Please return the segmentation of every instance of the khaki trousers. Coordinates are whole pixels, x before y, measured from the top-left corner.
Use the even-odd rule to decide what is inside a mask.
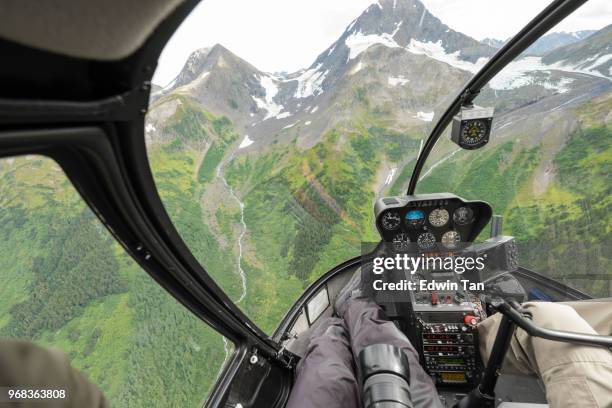
[[[64,353],[56,349],[47,349],[28,342],[15,340],[1,340],[0,345],[0,387],[8,387],[14,389],[38,389],[47,390],[51,389],[64,390],[66,394],[65,399],[45,400],[34,400],[20,399],[7,402],[6,390],[3,390],[4,395],[0,395],[0,407],[7,408],[108,408],[108,404],[100,390],[82,374],[70,366],[70,362]]]
[[[612,408],[612,352],[608,349],[568,343],[558,342],[532,337],[521,329],[516,329],[502,368],[502,372],[518,374],[538,375],[545,386],[547,399],[551,408],[573,407],[588,408]],[[541,302],[528,302],[522,306],[532,314],[534,323],[544,328],[592,334],[612,335],[612,299],[608,300],[559,303]],[[492,349],[501,315],[498,313],[485,320],[479,325],[480,349],[485,365]]]

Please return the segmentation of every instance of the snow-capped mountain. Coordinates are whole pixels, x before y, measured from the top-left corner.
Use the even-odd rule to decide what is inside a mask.
[[[555,32],[545,35],[540,38],[525,51],[525,54],[530,55],[541,56],[557,48],[578,42],[588,37],[592,34],[596,32],[596,30],[579,30],[581,31],[569,32]],[[497,49],[501,48],[509,39],[503,40],[492,38],[486,38],[480,42]]]
[[[597,31],[595,30],[580,30],[582,31],[568,32],[556,32],[545,35],[539,39],[526,50],[526,53],[532,55],[543,55],[557,48],[578,42],[587,38]]]
[[[542,62],[549,65],[553,65],[562,69],[579,72],[611,78],[612,76],[612,23],[587,38],[578,42],[558,48],[550,52],[543,56]]]
[[[427,125],[454,95],[450,90],[456,90],[481,68],[496,50],[498,43],[492,40],[485,44],[451,29],[430,13],[419,0],[379,0],[371,5],[349,25],[340,37],[317,57],[310,67],[291,74],[271,74],[262,72],[220,45],[194,51],[173,83],[152,96],[153,100],[172,94],[183,94],[194,98],[208,111],[231,119],[236,129],[249,137],[249,148],[265,145],[282,136],[286,139],[296,138],[300,145],[313,145],[325,131],[338,123],[349,119],[359,110],[372,110],[405,128]],[[583,49],[578,38],[586,36],[588,32],[567,34],[578,42],[558,48],[543,56],[525,56],[514,61],[489,84],[496,97],[520,87],[534,87],[533,95],[540,97],[556,93],[563,94],[592,80],[591,76],[610,78],[610,30],[608,26],[585,41],[592,46]],[[154,129],[156,120],[156,114],[149,118]],[[549,33],[547,43],[552,43],[554,38]],[[515,104],[524,103],[520,97]],[[581,53],[571,51],[580,48]]]

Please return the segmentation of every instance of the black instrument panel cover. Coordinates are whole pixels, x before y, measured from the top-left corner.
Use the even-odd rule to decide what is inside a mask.
[[[473,242],[490,220],[492,216],[492,208],[487,202],[466,200],[451,193],[434,193],[432,194],[417,194],[413,195],[381,198],[375,203],[375,212],[376,226],[384,242],[391,242],[398,233],[405,233],[409,235],[411,242],[416,242],[418,235],[426,231],[433,233],[439,243],[442,235],[447,231],[454,230],[460,233],[462,242]],[[428,220],[429,214],[436,208],[446,209],[449,213],[449,220],[444,226],[436,227],[430,224]],[[386,230],[382,225],[382,218],[384,214],[391,211],[398,212],[402,220],[400,227],[394,231]],[[455,210],[464,206],[470,208],[473,213],[473,219],[469,224],[461,225],[453,221],[453,214]],[[408,225],[405,218],[408,212],[415,209],[424,211],[425,221],[423,226],[416,228]]]

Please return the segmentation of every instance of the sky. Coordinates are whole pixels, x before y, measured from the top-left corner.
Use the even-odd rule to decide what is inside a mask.
[[[371,4],[374,0],[202,0],[173,36],[162,53],[153,80],[155,84],[165,86],[179,73],[191,52],[199,48],[206,47],[219,43],[260,70],[268,72],[293,72],[311,65],[318,55],[341,36],[347,26]],[[422,0],[431,13],[452,28],[480,40],[488,37],[505,39],[513,35],[540,11],[548,5],[551,0]],[[571,31],[602,28],[612,22],[612,0],[591,0],[550,31]]]

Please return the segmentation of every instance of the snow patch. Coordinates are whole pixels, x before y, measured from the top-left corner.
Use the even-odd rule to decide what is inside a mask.
[[[318,111],[319,107],[317,106],[313,107],[310,111],[310,113],[314,113]]]
[[[283,119],[291,116],[293,115],[289,112],[284,112],[280,114],[275,117],[277,119]]]
[[[562,61],[552,65],[564,70],[572,70],[573,72],[584,73],[591,75],[612,79],[598,71],[596,68],[606,63],[612,59],[612,54],[599,54],[594,56],[573,64]]]
[[[163,91],[167,91],[174,87],[178,79],[178,76],[172,80],[165,86],[159,91],[155,93],[160,93]]]
[[[296,125],[299,122],[295,122],[293,123],[285,126],[281,129],[288,129]]]
[[[409,81],[409,79],[407,79],[402,76],[397,76],[399,77],[389,77],[388,79],[388,83],[389,85],[394,87],[398,85],[404,85],[408,83]]]
[[[478,59],[476,63],[466,61],[459,59],[460,52],[456,51],[453,53],[448,54],[442,45],[441,39],[435,43],[431,42],[423,42],[413,39],[412,38],[406,49],[410,52],[417,55],[424,55],[457,68],[474,73],[478,72],[487,61],[487,58],[482,57]]]
[[[397,170],[397,168],[395,167],[391,169],[390,170],[385,181],[385,185],[389,185],[392,181],[395,174]]]
[[[538,85],[562,93],[569,92],[569,86],[575,79],[567,78],[551,79],[551,70],[563,71],[601,77],[612,80],[610,77],[596,70],[596,68],[606,63],[612,59],[612,54],[601,55],[600,54],[577,63],[569,63],[562,61],[548,65],[543,63],[541,57],[530,56],[515,60],[510,63],[490,81],[489,86],[495,90],[508,90],[530,85]],[[481,58],[475,63],[459,60],[459,52],[448,54],[444,51],[440,41],[436,43],[422,43],[413,39],[408,47],[408,51],[418,54],[426,55],[460,69],[475,73],[486,63],[487,59]],[[532,74],[539,72],[537,76]]]
[[[277,117],[285,108],[281,105],[277,104],[273,99],[277,95],[278,91],[278,86],[274,82],[272,78],[268,76],[263,76],[259,79],[260,85],[265,89],[265,95],[264,99],[252,96],[252,98],[255,102],[258,108],[267,112],[267,113],[263,120],[273,117]]]
[[[254,143],[254,141],[250,139],[248,135],[245,135],[245,137],[239,146],[238,149],[246,148]]]
[[[423,11],[419,21],[418,26],[421,27],[426,13],[427,8],[423,7]]]
[[[148,123],[145,127],[145,132],[148,133],[156,131],[156,127],[152,124]]]
[[[328,56],[332,54],[335,49],[337,45],[337,43],[334,43],[334,44],[330,50],[327,55],[328,55]]]
[[[297,80],[298,82],[297,88],[294,96],[297,98],[306,98],[312,96],[317,96],[323,92],[322,85],[329,71],[328,69],[324,72],[319,70],[323,64],[319,63],[316,67],[307,70],[298,77],[291,80]]]
[[[381,34],[375,34],[365,35],[360,32],[357,32],[346,38],[345,43],[349,49],[349,55],[348,60],[351,60],[355,58],[370,47],[379,44],[391,48],[397,48],[401,46],[394,41],[391,35],[387,33]]]
[[[396,26],[393,32],[390,34],[391,38],[395,37],[395,36],[400,29],[403,23],[403,20],[398,23],[396,23]]]
[[[310,121],[306,121],[305,124],[307,126],[308,126],[313,122]]]
[[[359,61],[351,70],[349,73],[349,75],[353,75],[360,71],[363,67],[363,65],[362,61]]]
[[[349,25],[346,30],[346,32],[350,32],[354,26],[357,20],[358,19],[354,19]]]
[[[423,121],[430,122],[433,120],[434,116],[434,112],[424,112],[420,111],[416,114],[415,118],[419,119]]]
[[[492,89],[499,90],[506,90],[513,89],[533,84],[542,86],[548,89],[554,90],[560,93],[565,93],[569,91],[568,85],[575,80],[571,78],[561,78],[554,80],[551,79],[551,70],[559,70],[569,72],[574,72],[585,73],[590,75],[599,74],[580,70],[571,67],[563,66],[558,63],[550,65],[546,65],[541,62],[541,57],[527,57],[514,61],[509,64],[488,83]],[[532,74],[539,72],[537,76]]]

